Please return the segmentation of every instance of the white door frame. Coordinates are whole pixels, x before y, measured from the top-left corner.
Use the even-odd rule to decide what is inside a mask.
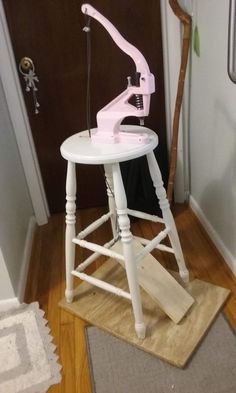
[[[19,151],[22,162],[29,191],[37,223],[40,225],[47,223],[49,215],[49,211],[37,157],[31,131],[24,101],[21,89],[10,38],[2,0],[0,0],[0,74],[12,124],[14,130]]]
[[[18,75],[4,10],[2,0],[0,0],[0,73],[8,107],[20,154],[37,222],[40,226],[48,222],[49,211],[45,192],[33,139]],[[164,64],[165,92],[166,118],[167,130],[167,139],[168,149],[170,149],[172,126],[176,93],[181,52],[180,31],[180,23],[173,14],[167,1],[161,0],[161,8]],[[175,199],[179,202],[183,202],[185,198],[184,183],[183,154],[183,135],[182,130],[183,126],[181,118],[180,125],[180,134],[178,152],[178,163],[176,181],[178,185],[175,190]],[[25,52],[22,56],[27,55]]]

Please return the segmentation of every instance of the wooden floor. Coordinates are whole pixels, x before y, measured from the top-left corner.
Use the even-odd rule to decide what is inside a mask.
[[[61,384],[50,388],[48,393],[91,393],[90,377],[87,360],[86,345],[84,338],[84,322],[58,307],[58,303],[64,295],[65,283],[64,254],[64,214],[52,216],[47,225],[38,228],[35,236],[25,297],[26,302],[38,301],[42,309],[46,312],[46,316],[53,335],[63,369],[63,378]],[[202,227],[190,209],[184,206],[176,206],[174,210],[176,222],[186,260],[191,271],[195,277],[229,289],[232,293],[224,308],[225,314],[236,329],[236,280],[213,245]],[[139,220],[131,224],[133,233],[146,238],[152,238],[158,229],[158,224],[149,223]],[[78,212],[78,231],[100,216],[104,212],[104,208],[94,208]],[[104,243],[111,238],[110,227],[106,224],[99,230],[90,235],[90,239],[100,244]],[[168,268],[175,269],[176,265],[173,255],[156,253],[159,261]],[[78,262],[87,256],[87,250],[77,250]],[[101,258],[97,263],[97,266],[105,260]],[[75,285],[80,282],[76,279]]]

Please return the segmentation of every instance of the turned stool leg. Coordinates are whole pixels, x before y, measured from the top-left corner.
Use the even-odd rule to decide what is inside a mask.
[[[121,233],[121,239],[123,246],[123,250],[125,261],[125,265],[133,309],[135,321],[135,328],[138,338],[143,339],[145,338],[146,327],[145,327],[142,309],[142,306],[139,286],[138,279],[137,267],[134,255],[132,244],[132,235],[130,229],[130,222],[129,218],[127,214],[127,201],[122,179],[119,164],[113,164],[112,166],[114,187],[114,192],[117,209],[118,221]]]
[[[160,207],[162,211],[163,217],[165,224],[170,230],[169,234],[168,234],[172,247],[174,251],[179,270],[180,275],[184,282],[189,282],[189,273],[186,267],[183,254],[178,235],[174,219],[170,209],[169,203],[167,198],[165,189],[163,185],[161,173],[153,152],[147,154],[147,158],[149,167],[150,174],[155,188],[157,197],[158,198]]]
[[[76,196],[76,181],[75,164],[68,161],[67,171],[66,186],[66,222],[65,251],[66,273],[66,286],[65,295],[66,299],[69,303],[73,301],[73,277],[71,272],[74,268],[75,260],[75,245],[72,241],[76,234],[75,226],[76,222],[76,202],[75,204]]]
[[[113,237],[116,238],[118,233],[117,232],[117,217],[115,201],[114,196],[114,190],[112,172],[112,166],[107,164],[108,165],[104,165],[105,174],[106,178],[106,183],[108,199],[109,211],[112,213],[111,218],[111,225],[112,229]]]

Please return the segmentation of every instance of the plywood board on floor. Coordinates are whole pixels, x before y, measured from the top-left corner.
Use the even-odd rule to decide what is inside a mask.
[[[142,260],[138,265],[137,269],[138,269],[139,284],[153,299],[158,305],[175,323],[179,323],[186,314],[194,302],[194,299],[157,260],[149,253]],[[138,255],[143,249],[142,244],[136,240],[132,242],[135,254]],[[122,244],[120,240],[111,247],[112,250],[122,254]],[[119,262],[123,268],[124,266],[124,262],[120,260],[116,262]]]
[[[184,367],[187,362],[206,332],[229,295],[229,290],[195,279],[189,283],[186,289],[195,300],[194,304],[188,313],[179,324],[175,324],[172,320],[168,318],[151,297],[141,289],[143,308],[147,330],[147,334],[145,340],[139,340],[136,335],[134,329],[134,323],[131,304],[128,300],[118,297],[84,282],[78,286],[75,292],[75,297],[73,303],[68,304],[64,298],[59,304],[61,307],[85,320],[89,323],[107,331],[115,336],[128,342],[178,367]],[[100,267],[93,275],[100,279],[107,281],[125,290],[129,289],[127,283],[124,269],[114,260],[110,259],[106,263]]]

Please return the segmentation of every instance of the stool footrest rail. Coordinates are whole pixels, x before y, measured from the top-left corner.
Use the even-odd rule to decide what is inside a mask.
[[[97,229],[103,224],[107,221],[108,221],[112,214],[113,213],[109,212],[108,213],[103,215],[98,219],[96,220],[85,228],[85,229],[80,232],[79,233],[77,236],[78,239],[83,239],[91,233]]]
[[[73,238],[73,243],[77,244],[82,247],[85,248],[86,248],[92,251],[97,252],[100,254],[105,255],[111,258],[116,259],[123,261],[124,261],[124,256],[105,247],[94,243],[83,240],[81,240],[77,238]]]
[[[159,249],[157,250],[168,252],[174,254],[174,251],[172,247],[167,246],[163,244],[158,244],[153,248]],[[134,236],[135,239],[139,241],[142,245],[146,245],[145,246],[149,244],[151,240],[148,240],[144,238],[138,236]]]
[[[167,236],[171,229],[167,228],[166,229],[160,232],[155,238],[150,241],[149,242],[140,253],[136,255],[136,262],[138,263],[149,253]]]
[[[164,223],[164,220],[161,218],[155,215],[150,214],[139,211],[134,210],[130,209],[127,209],[127,214],[131,216],[143,219],[154,222]]]
[[[84,273],[79,272],[75,270],[74,270],[70,273],[73,275],[80,278],[80,279],[98,287],[105,290],[110,292],[118,296],[123,297],[129,300],[131,300],[131,296],[130,293],[127,292],[104,281],[103,281],[92,276],[90,276]]]
[[[76,269],[76,271],[82,272],[90,265],[100,256],[102,255],[102,254],[98,252],[95,252],[91,255],[81,263],[80,263]],[[103,245],[103,247],[108,249],[115,244],[119,237],[117,236],[118,237],[114,238],[108,242]]]

